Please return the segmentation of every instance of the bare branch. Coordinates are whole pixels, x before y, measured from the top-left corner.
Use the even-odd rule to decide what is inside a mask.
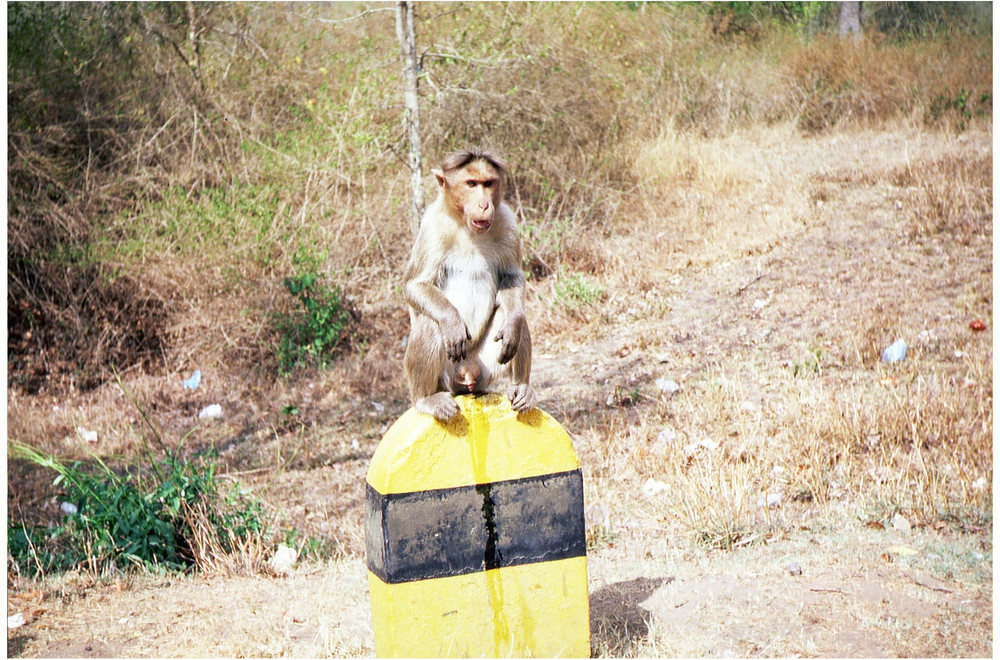
[[[314,21],[327,24],[338,24],[352,22],[363,18],[371,14],[396,11],[394,7],[384,7],[382,8],[370,9],[365,11],[358,15],[343,19],[329,19],[304,15],[297,12],[289,12],[294,16],[306,20]]]
[[[270,58],[262,46],[257,42],[249,31],[232,30],[228,30],[218,27],[212,27],[213,31],[233,38],[234,39],[241,39],[252,45],[266,61],[270,61]]]
[[[436,45],[431,47],[443,52],[432,52],[428,49],[421,55],[421,59],[428,57],[439,60],[453,60],[470,63],[491,68],[498,68],[505,67],[525,61],[527,61],[526,58],[515,58],[499,59],[495,61],[482,60],[459,55],[457,50],[446,46]]]

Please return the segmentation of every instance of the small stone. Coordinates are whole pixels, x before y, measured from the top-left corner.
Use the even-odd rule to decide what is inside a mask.
[[[711,452],[718,448],[718,443],[708,439],[697,442],[691,443],[685,446],[683,451],[687,455],[691,455],[697,452],[701,449]]]
[[[909,533],[912,528],[911,524],[905,517],[898,513],[893,516],[891,520],[892,527],[897,531],[905,533]]]
[[[290,572],[298,557],[296,550],[284,544],[279,544],[274,555],[269,563],[272,569],[279,575],[285,575]]]
[[[667,444],[675,442],[676,437],[676,432],[671,428],[665,428],[658,433],[657,442]]]
[[[88,430],[82,427],[77,427],[76,430],[80,437],[86,442],[91,443],[95,443],[98,439],[98,435],[96,431],[92,430]]]
[[[592,504],[585,508],[585,525],[588,530],[600,527],[608,528],[609,524],[609,516],[599,504]]]
[[[642,485],[642,492],[647,496],[652,497],[660,493],[665,491],[669,488],[667,484],[651,477]]]
[[[222,416],[222,407],[218,404],[211,404],[200,411],[198,415],[199,419],[212,418],[218,418]]]
[[[656,386],[663,392],[672,395],[679,391],[680,387],[675,381],[669,379],[659,378],[655,380]]]
[[[783,497],[781,493],[767,493],[766,495],[759,498],[757,502],[757,507],[760,508],[775,509],[781,507],[783,501]]]
[[[785,566],[785,570],[786,569],[790,575],[796,576],[800,576],[802,573],[802,569],[801,565],[797,562],[793,561]]]

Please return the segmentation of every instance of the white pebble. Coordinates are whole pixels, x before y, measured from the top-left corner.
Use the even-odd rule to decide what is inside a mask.
[[[199,419],[212,418],[218,418],[222,416],[222,407],[218,404],[211,404],[200,411],[198,415]]]

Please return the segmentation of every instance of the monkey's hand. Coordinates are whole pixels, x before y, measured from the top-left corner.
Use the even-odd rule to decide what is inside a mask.
[[[507,395],[511,403],[511,408],[517,412],[523,412],[535,407],[537,400],[536,394],[531,386],[525,383],[512,385],[508,390]]]
[[[511,361],[517,353],[521,343],[522,329],[526,324],[525,316],[511,316],[506,319],[500,330],[493,339],[493,341],[502,341],[501,349],[497,359],[500,364],[505,364]]]
[[[453,362],[459,362],[467,357],[467,342],[472,339],[465,324],[459,317],[456,320],[446,325],[443,324],[439,326],[447,357]]]
[[[441,423],[447,423],[455,415],[459,413],[459,406],[455,400],[449,392],[439,392],[434,394],[420,399],[415,402],[415,407],[417,411],[425,414],[431,415]]]

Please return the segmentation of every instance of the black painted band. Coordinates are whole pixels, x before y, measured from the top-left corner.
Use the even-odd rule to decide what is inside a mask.
[[[581,470],[577,469],[565,472],[464,487],[384,495],[366,483],[365,526],[368,569],[387,584],[461,575],[492,569],[584,556],[586,551]]]

